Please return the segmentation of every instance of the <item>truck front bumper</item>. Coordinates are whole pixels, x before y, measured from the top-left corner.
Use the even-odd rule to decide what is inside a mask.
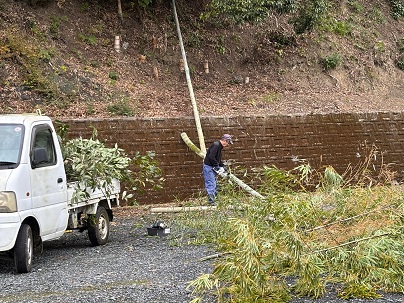
[[[20,225],[20,218],[18,213],[0,213],[0,251],[7,251],[13,248],[19,231]]]

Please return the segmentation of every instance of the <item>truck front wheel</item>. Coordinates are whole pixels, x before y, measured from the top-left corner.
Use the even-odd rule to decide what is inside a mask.
[[[18,273],[29,273],[32,267],[33,253],[33,237],[31,227],[27,224],[22,224],[17,237],[14,249],[14,258],[16,269]]]
[[[91,216],[89,219],[88,230],[88,234],[90,241],[94,246],[103,245],[107,243],[109,237],[110,223],[108,214],[105,208],[101,206],[99,206],[96,214]]]

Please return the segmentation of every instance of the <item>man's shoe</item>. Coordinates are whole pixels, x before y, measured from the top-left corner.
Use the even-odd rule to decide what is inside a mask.
[[[215,201],[214,203],[215,199],[215,195],[208,195],[208,202],[210,206],[216,206]]]

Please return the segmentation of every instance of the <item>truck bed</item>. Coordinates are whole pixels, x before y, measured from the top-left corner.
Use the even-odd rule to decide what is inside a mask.
[[[101,200],[109,200],[116,199],[118,205],[120,189],[120,184],[119,180],[114,179],[112,183],[112,188],[108,198],[105,193],[99,189],[92,190],[91,188],[85,188],[90,197],[87,199],[76,202],[72,199],[75,189],[77,182],[67,182],[68,208],[69,210],[83,207],[98,203]]]

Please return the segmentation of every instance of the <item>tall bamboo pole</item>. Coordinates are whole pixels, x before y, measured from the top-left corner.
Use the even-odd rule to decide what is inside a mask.
[[[204,153],[206,153],[206,148],[203,134],[197,105],[194,94],[188,66],[184,47],[180,28],[176,9],[175,0],[172,1],[173,6],[173,10],[176,24],[178,37],[180,44],[181,51],[184,64],[184,68],[186,76],[186,79],[190,95],[194,116],[195,121],[200,145],[200,150]]]

